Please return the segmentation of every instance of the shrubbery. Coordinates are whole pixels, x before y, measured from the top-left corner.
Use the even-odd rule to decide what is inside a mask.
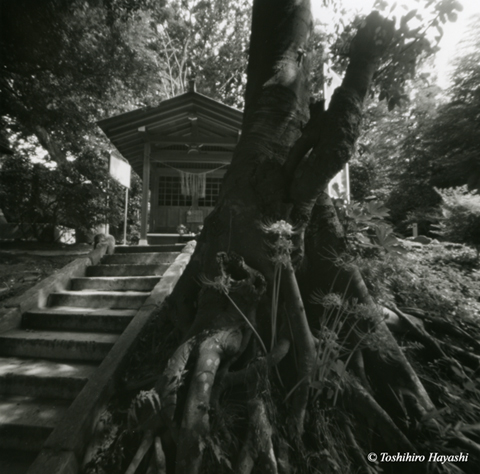
[[[454,188],[443,190],[436,189],[437,193],[441,196],[442,200],[441,207],[441,214],[439,218],[439,223],[435,226],[437,229],[435,233],[447,240],[451,242],[463,243],[476,246],[480,246],[480,195],[467,192],[466,185],[462,187]]]
[[[356,253],[360,250],[362,254],[373,254],[367,250],[379,251],[382,250],[388,253],[403,253],[403,249],[400,242],[394,232],[392,227],[387,220],[389,216],[389,210],[382,202],[374,200],[364,203],[353,202],[348,203],[341,199],[337,199],[334,203],[337,211],[337,214],[344,228],[351,252]]]

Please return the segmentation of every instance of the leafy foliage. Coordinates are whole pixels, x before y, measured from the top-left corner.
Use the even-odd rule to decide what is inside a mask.
[[[433,187],[446,188],[467,185],[469,189],[480,189],[480,168],[478,142],[480,97],[478,93],[480,85],[480,36],[477,22],[473,22],[461,47],[466,53],[458,58],[453,76],[453,84],[448,92],[449,96],[447,101],[440,101],[439,107],[424,101],[424,110],[405,132],[399,145],[397,154],[401,160],[397,175],[392,175],[396,182],[387,204],[392,210],[392,218],[401,231],[407,232],[408,223],[418,222],[422,234],[430,231],[439,213],[435,211],[442,200]],[[418,91],[417,97],[424,92]]]
[[[114,16],[114,11],[96,3],[51,1],[41,4],[27,0],[8,2],[2,5],[2,34],[0,42],[0,55],[2,63],[0,82],[0,98],[2,105],[2,125],[14,133],[19,133],[26,139],[33,134],[56,162],[64,162],[69,153],[76,154],[88,143],[88,135],[94,131],[94,120],[104,113],[122,110],[129,97],[127,92],[135,92],[136,97],[144,97],[143,90],[151,90],[153,83],[154,63],[138,45],[146,42],[143,17],[139,16],[128,22]]]
[[[441,90],[438,86],[426,84],[427,76],[409,85],[410,102],[389,111],[385,102],[377,103],[372,99],[368,102],[364,122],[364,132],[359,141],[356,153],[350,165],[351,173],[351,188],[353,198],[357,200],[374,197],[385,202],[390,210],[390,217],[396,228],[402,233],[407,233],[410,222],[406,221],[407,215],[413,211],[420,212],[420,205],[424,210],[435,207],[440,200],[430,184],[431,170],[425,154],[425,161],[416,158],[420,153],[426,153],[419,139],[425,124],[435,112],[436,105],[441,99]],[[424,233],[428,232],[428,227],[422,225],[420,230]],[[413,216],[413,222],[419,222],[418,218]]]
[[[150,31],[148,49],[155,59],[159,81],[159,93],[164,99],[186,92],[190,78],[196,77],[198,90],[208,96],[233,106],[241,107],[246,83],[245,74],[250,22],[250,2],[246,0],[231,2],[224,0],[207,1],[203,0],[172,0],[163,2],[149,11],[150,22],[147,27]]]
[[[21,224],[49,224],[73,228],[81,234],[87,235],[91,229],[105,222],[107,214],[112,227],[123,224],[124,214],[124,192],[122,187],[109,177],[107,167],[108,157],[92,150],[85,149],[75,161],[50,169],[43,163],[32,163],[28,156],[32,148],[28,148],[21,153],[5,158],[0,169],[0,205],[9,221]],[[140,204],[141,185],[138,178],[134,175],[130,194],[128,218],[131,232],[133,223],[137,221],[137,215]]]
[[[386,220],[389,216],[389,210],[381,202],[375,201],[370,201],[363,204],[356,202],[347,203],[341,199],[337,199],[335,203],[337,211],[351,245],[358,248],[382,250],[397,254],[403,253],[403,249],[399,240],[395,235],[391,226]]]
[[[439,220],[436,233],[449,241],[470,244],[480,246],[480,195],[468,193],[465,187],[442,190],[436,189],[442,199],[441,208],[442,214]]]
[[[376,300],[389,307],[393,303],[400,307],[416,308],[442,317],[453,322],[460,320],[474,323],[480,314],[479,289],[480,274],[476,252],[468,247],[455,244],[436,244],[414,246],[400,259],[388,254],[372,259],[358,257],[356,261],[364,277],[370,291]]]
[[[394,1],[376,0],[372,9],[379,11],[395,24],[395,32],[387,52],[382,59],[382,63],[374,76],[374,87],[380,101],[384,101],[389,111],[407,102],[409,82],[414,79],[418,71],[418,66],[434,55],[438,50],[438,44],[443,35],[443,24],[456,21],[458,12],[463,10],[461,3],[456,0],[426,1],[423,5],[419,3],[418,8],[412,9],[410,4]],[[344,70],[348,61],[348,57],[351,43],[356,30],[365,20],[365,16],[357,16],[353,19],[349,18],[347,12],[341,8],[341,2],[332,2],[337,17],[335,34],[332,38],[332,55],[334,59],[336,71],[340,72]]]
[[[433,243],[429,245],[420,245],[412,246],[402,259],[394,258],[389,254],[367,259],[360,257],[356,260],[371,294],[382,304],[388,307],[396,306],[420,318],[420,324],[433,333],[449,343],[473,352],[472,344],[480,338],[478,319],[480,315],[480,270],[477,252],[465,245]],[[453,434],[455,426],[462,427],[474,423],[478,420],[480,405],[480,381],[476,373],[466,366],[463,373],[447,370],[445,363],[441,361],[427,361],[422,346],[412,342],[407,339],[403,341],[403,348],[407,357],[421,378],[439,409],[434,415],[443,420],[452,431],[444,434],[446,441]],[[451,326],[460,329],[454,333],[450,331]],[[463,337],[467,333],[470,337]]]

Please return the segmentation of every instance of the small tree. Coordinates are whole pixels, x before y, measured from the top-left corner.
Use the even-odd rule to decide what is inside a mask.
[[[436,233],[451,242],[463,243],[473,245],[478,249],[480,245],[480,195],[467,192],[465,187],[442,190],[436,189],[442,200],[441,205],[441,210],[442,214],[439,218],[439,222]]]
[[[398,157],[404,164],[398,169],[403,170],[392,193],[388,204],[392,211],[392,216],[404,231],[406,226],[400,224],[410,216],[413,221],[422,224],[423,232],[430,230],[433,215],[441,200],[433,187],[444,188],[456,187],[467,185],[470,190],[480,190],[480,168],[478,135],[480,126],[480,33],[478,17],[472,20],[459,47],[462,52],[454,62],[453,83],[447,92],[447,98],[429,108],[429,112],[418,118],[416,125],[409,130],[397,151]],[[418,91],[425,102],[424,91]]]

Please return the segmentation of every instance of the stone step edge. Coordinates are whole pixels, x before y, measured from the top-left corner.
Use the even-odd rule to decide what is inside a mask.
[[[132,280],[136,281],[138,280],[149,279],[151,280],[161,278],[161,276],[159,275],[132,276],[127,276],[124,275],[120,276],[99,276],[85,277],[87,276],[79,277],[75,277],[71,280],[95,280],[108,281],[119,280],[123,281],[128,280]],[[119,266],[124,266],[123,264]]]
[[[56,394],[56,398],[72,400],[77,396],[83,386],[87,383],[88,379],[98,367],[99,363],[84,363],[76,361],[64,362],[38,358],[0,357],[0,396],[5,394],[32,395],[39,397],[44,397],[48,394]],[[60,393],[57,391],[60,386]]]
[[[76,316],[74,315],[83,316],[106,316],[104,317],[116,316],[133,317],[137,313],[137,309],[120,309],[104,308],[82,307],[60,306],[52,306],[54,307],[38,308],[27,311],[25,314],[38,315],[61,315]]]
[[[32,451],[40,450],[45,440],[53,431],[54,427],[65,415],[71,402],[70,400],[64,400],[56,398],[52,399],[47,399],[43,397],[16,395],[0,395],[0,439],[4,448],[9,449],[19,449],[27,451]]]
[[[151,253],[156,252],[160,253],[169,252],[180,252],[185,247],[185,243],[173,243],[169,244],[156,244],[144,246],[116,246],[115,253],[121,254],[144,253]]]
[[[46,311],[29,311],[23,315],[22,320],[21,329],[28,330],[39,330],[60,331],[83,332],[119,333],[123,332],[135,315],[137,311],[136,309],[124,310],[117,310],[111,309],[107,310],[95,308],[95,311],[87,311],[80,307],[81,311],[71,311],[73,307],[66,309],[62,309],[63,307],[56,311],[57,307],[53,307]]]
[[[53,292],[52,291],[51,296],[57,296],[55,295],[64,296],[146,296],[150,294],[150,291],[122,290],[111,290],[113,291],[105,290],[94,290],[89,289],[85,290],[69,290]]]
[[[107,249],[107,244],[101,244],[84,257],[78,258],[74,260],[53,274],[43,280],[22,294],[5,304],[8,311],[4,314],[0,320],[0,334],[8,330],[20,326],[22,314],[36,307],[45,307],[49,296],[52,292],[68,288],[72,278],[84,276],[86,272],[87,267],[97,265],[106,253]]]

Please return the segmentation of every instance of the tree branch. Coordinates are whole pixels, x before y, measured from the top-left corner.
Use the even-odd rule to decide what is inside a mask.
[[[317,131],[318,137],[315,145],[309,156],[300,162],[296,169],[290,189],[290,198],[293,203],[292,218],[294,225],[306,225],[316,199],[332,178],[338,173],[351,157],[354,145],[359,135],[363,101],[367,93],[380,58],[386,49],[393,35],[394,23],[384,19],[376,11],[368,16],[364,27],[359,30],[350,47],[350,62],[341,86],[335,90],[329,107],[321,123],[323,128]]]

